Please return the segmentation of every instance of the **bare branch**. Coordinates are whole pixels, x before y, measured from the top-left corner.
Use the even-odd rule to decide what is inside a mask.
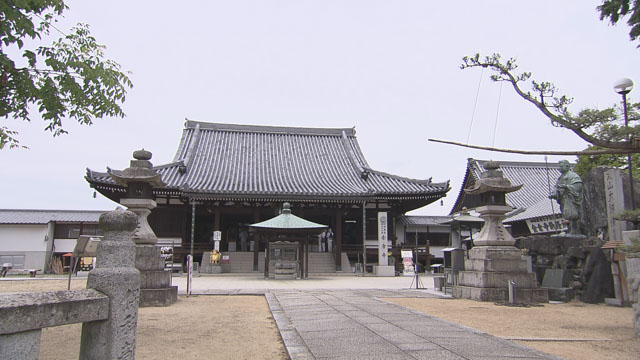
[[[552,83],[531,81],[533,90],[537,96],[523,90],[518,83],[529,80],[531,73],[526,72],[519,74],[513,73],[517,68],[516,59],[509,59],[503,62],[499,53],[488,56],[481,60],[477,53],[474,57],[464,57],[461,69],[476,67],[490,68],[497,73],[490,77],[495,81],[505,81],[510,83],[518,95],[533,105],[555,125],[569,129],[582,139],[591,144],[602,148],[630,150],[625,153],[636,152],[632,142],[626,141],[612,141],[599,138],[584,131],[590,126],[572,116],[567,108],[573,100],[563,95],[558,95],[558,90]],[[545,97],[550,100],[545,102]]]
[[[640,149],[613,149],[593,150],[571,151],[534,151],[522,150],[506,149],[465,144],[451,141],[434,139],[428,139],[428,141],[440,143],[475,149],[498,152],[511,153],[530,155],[587,155],[617,154],[623,154],[640,153]]]

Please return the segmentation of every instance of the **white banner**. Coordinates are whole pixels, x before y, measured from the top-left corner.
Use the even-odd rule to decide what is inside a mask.
[[[388,240],[388,231],[387,212],[378,212],[378,266],[388,266],[388,248],[387,244]]]

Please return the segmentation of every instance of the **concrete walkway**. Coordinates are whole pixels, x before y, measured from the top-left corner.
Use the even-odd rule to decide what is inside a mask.
[[[428,289],[422,290],[409,289],[413,279],[401,277],[392,278],[344,276],[315,276],[307,280],[264,280],[261,276],[254,274],[240,275],[230,274],[219,276],[200,276],[193,279],[192,294],[265,294],[267,300],[290,357],[294,359],[521,359],[558,359],[553,356],[459,325],[397,305],[379,299],[387,297],[437,297],[442,295],[433,289],[433,279],[429,276],[421,276],[421,283]],[[185,293],[186,277],[176,277],[173,284],[179,286],[179,293]]]

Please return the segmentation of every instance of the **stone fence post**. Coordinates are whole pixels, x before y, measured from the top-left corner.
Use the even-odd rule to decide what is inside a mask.
[[[135,245],[131,238],[137,224],[137,217],[134,213],[120,209],[100,215],[99,225],[103,233],[104,237],[98,246],[96,266],[88,275],[87,288],[97,290],[109,296],[109,320],[83,323],[80,352],[80,359],[135,359],[136,332],[140,291],[140,277],[139,272],[135,267]]]

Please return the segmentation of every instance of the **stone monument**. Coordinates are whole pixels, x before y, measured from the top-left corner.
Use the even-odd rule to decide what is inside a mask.
[[[157,238],[147,221],[147,217],[157,205],[153,198],[152,188],[165,186],[160,175],[153,170],[151,160],[152,153],[143,149],[134,151],[130,166],[118,174],[109,169],[109,173],[115,182],[125,187],[127,191],[126,196],[120,200],[121,204],[127,206],[128,210],[136,214],[138,218],[138,224],[132,239],[136,245],[135,266],[140,272],[140,306],[167,306],[177,301],[177,286],[171,286],[171,273],[164,270],[165,264],[161,254],[161,249],[156,246]]]
[[[468,257],[465,261],[465,270],[459,272],[457,285],[453,286],[453,296],[481,301],[504,302],[508,301],[511,286],[511,300],[515,303],[527,304],[532,303],[548,302],[548,294],[546,289],[539,289],[535,274],[528,272],[527,261],[522,258],[522,251],[514,246],[515,240],[504,227],[502,223],[506,213],[513,208],[506,205],[505,194],[520,189],[522,185],[512,186],[510,181],[504,177],[497,162],[488,162],[485,166],[486,170],[480,177],[474,188],[464,190],[470,194],[479,194],[481,203],[485,205],[475,208],[485,222],[483,228],[473,241],[474,247],[468,252]]]

